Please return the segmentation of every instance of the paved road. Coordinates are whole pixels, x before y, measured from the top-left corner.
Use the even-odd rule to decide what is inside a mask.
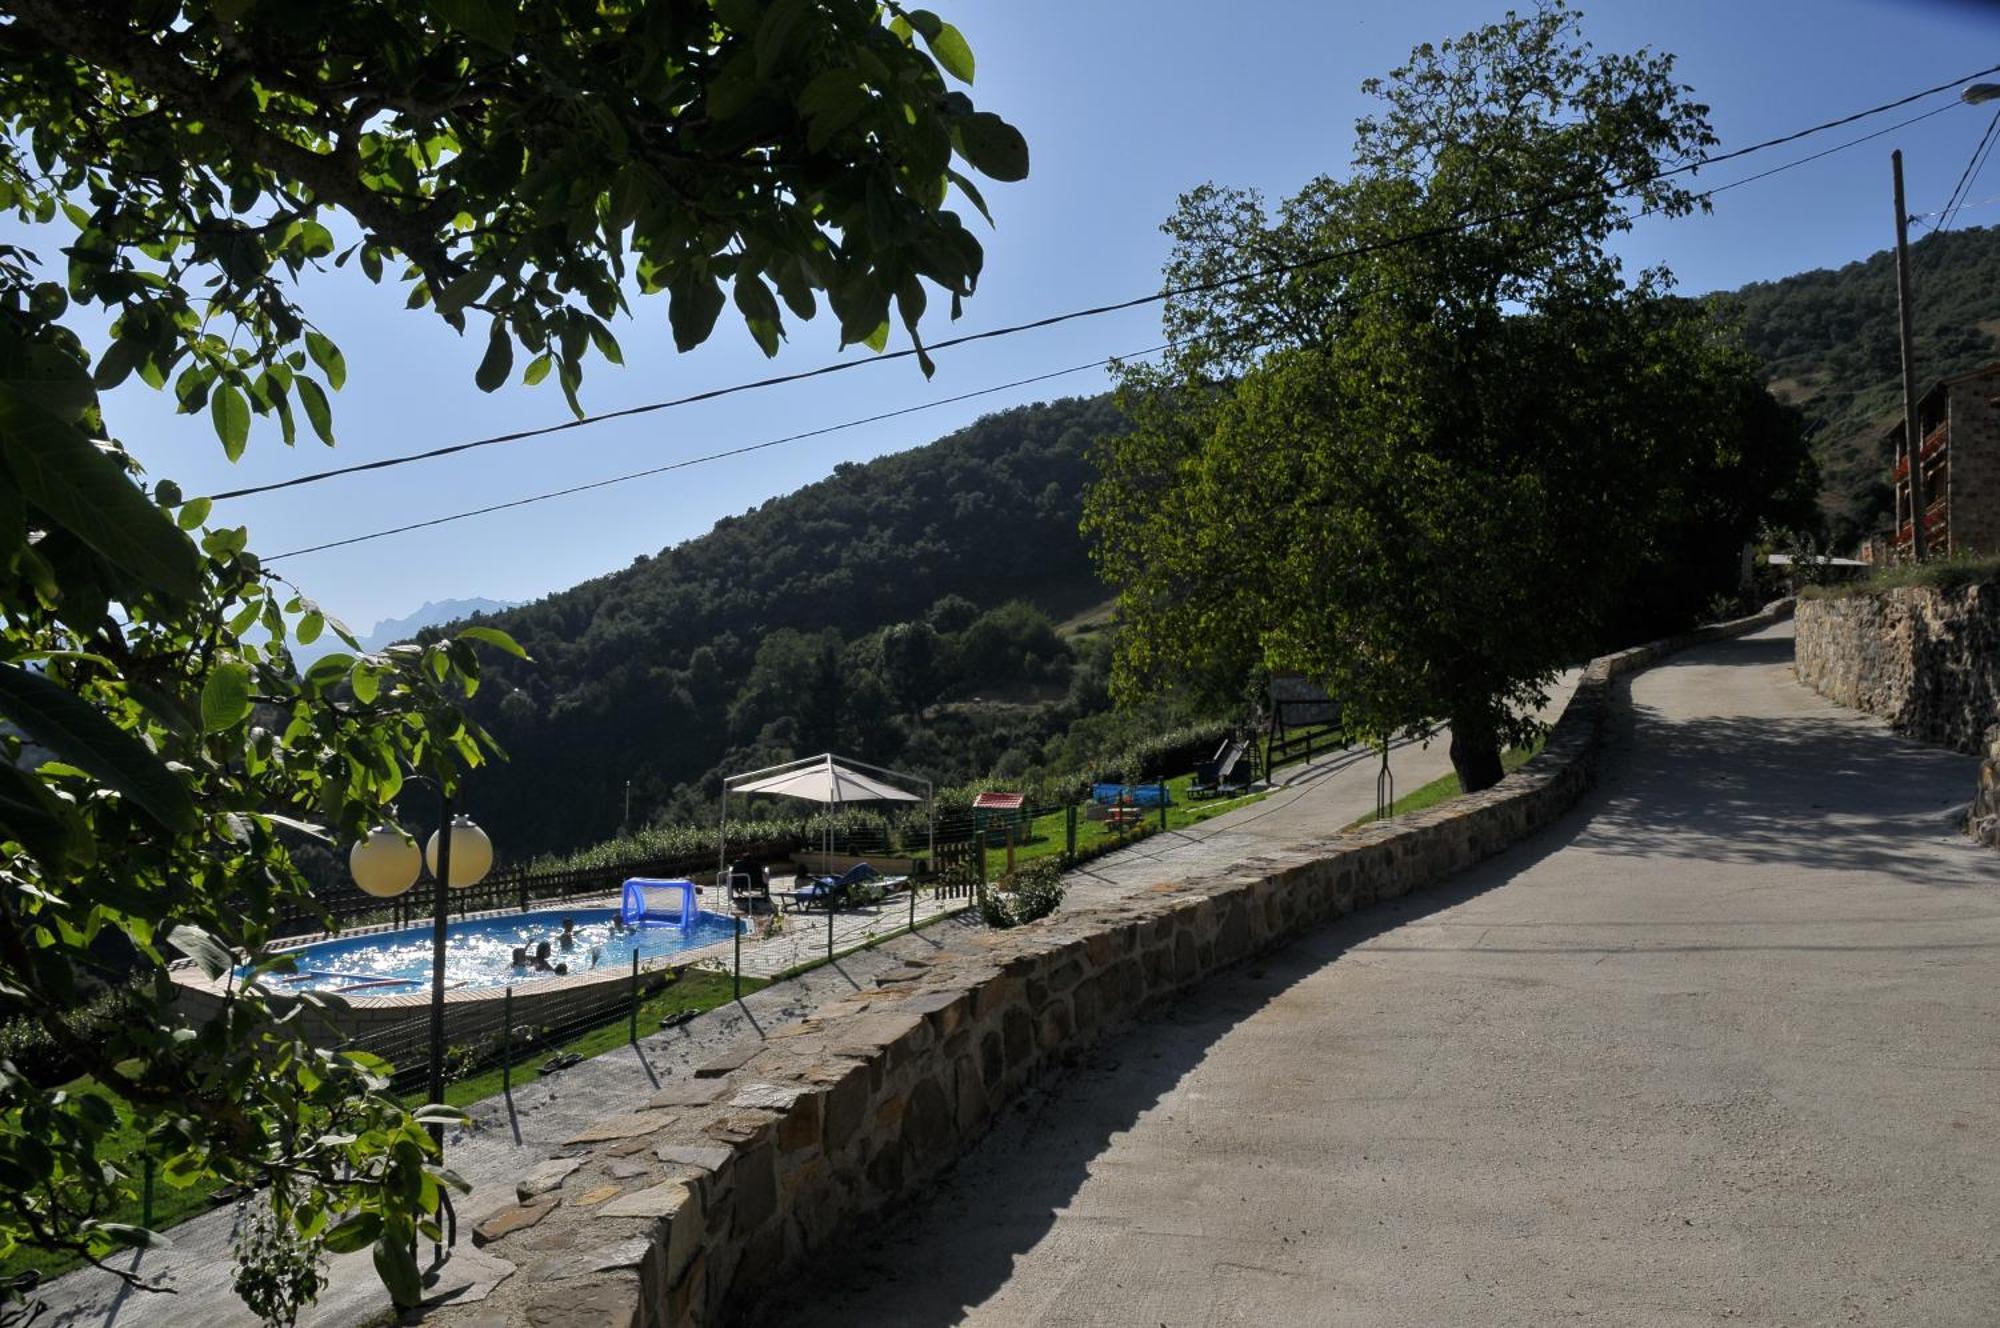
[[[1870,719],[1833,708],[1792,681],[1788,624],[1757,637],[1703,648],[1636,678],[1598,790],[1557,827],[1432,893],[1350,919],[1202,991],[1118,1038],[989,1137],[936,1196],[836,1262],[789,1280],[797,1294],[765,1317],[783,1325],[1372,1325],[1992,1325],[2000,1313],[2000,1147],[2000,859],[1952,833],[1947,810],[1970,796],[1973,762],[1897,739]]]

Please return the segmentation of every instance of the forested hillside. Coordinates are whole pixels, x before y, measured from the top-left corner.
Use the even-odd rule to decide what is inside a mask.
[[[518,855],[590,843],[620,830],[628,779],[635,825],[675,809],[694,814],[698,787],[725,773],[832,748],[870,759],[910,761],[945,779],[972,778],[1009,759],[1018,767],[1075,718],[1105,705],[1096,652],[1075,652],[1056,638],[1053,622],[1104,599],[1077,528],[1091,442],[1120,423],[1107,397],[1061,400],[997,413],[927,447],[836,470],[830,478],[716,524],[712,532],[618,571],[489,619],[517,636],[535,661],[494,665],[478,700],[511,761],[476,780],[472,800]]]
[[[1865,534],[1888,526],[1890,457],[1881,440],[1902,409],[1893,251],[1886,250],[1838,269],[1813,271],[1711,297],[1739,320],[1747,346],[1768,364],[1775,392],[1805,409],[1824,486],[1822,503],[1835,544],[1844,550]],[[2000,322],[2000,228],[1970,228],[1917,239],[1912,252],[1914,311],[1919,391],[1941,377],[1969,370],[1995,358]]]

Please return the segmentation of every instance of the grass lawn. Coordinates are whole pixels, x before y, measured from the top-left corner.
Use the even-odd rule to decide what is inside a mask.
[[[1460,796],[1463,790],[1456,772],[1430,782],[1395,800],[1388,814],[1393,817],[1422,810]],[[1504,749],[1501,759],[1504,772],[1511,773],[1541,751],[1545,744],[1545,738],[1537,738],[1530,747]],[[1344,828],[1353,830],[1375,823],[1377,818],[1371,814],[1356,820]]]
[[[1187,790],[1194,776],[1190,773],[1168,779],[1167,830],[1181,829],[1265,798],[1267,790],[1232,798],[1190,799]],[[1078,808],[1077,853],[1081,859],[1131,842],[1161,828],[1157,808],[1145,808],[1145,819],[1135,826],[1118,831],[1105,822],[1084,819],[1083,810]],[[1035,818],[1029,826],[1016,828],[1015,862],[1019,865],[1066,851],[1066,814],[1061,809]],[[987,847],[985,859],[988,879],[995,878],[1006,869],[1007,850],[1003,847]]]
[[[673,984],[641,1002],[637,1026],[641,1037],[658,1032],[662,1017],[687,1010],[706,1011],[734,1000],[732,976],[703,969],[689,969]],[[588,1059],[629,1044],[629,1018],[622,1016],[553,1046],[517,1049],[511,1080],[517,1088],[541,1078],[540,1066],[556,1054],[573,1052]],[[502,1070],[497,1065],[446,1085],[445,1102],[455,1106],[470,1106],[502,1092]],[[769,984],[765,980],[745,975],[741,981],[745,995]],[[421,1093],[408,1098],[411,1107],[423,1104]]]

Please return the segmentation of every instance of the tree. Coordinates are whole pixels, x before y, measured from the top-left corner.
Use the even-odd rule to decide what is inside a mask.
[[[937,698],[942,686],[938,634],[927,621],[899,623],[883,632],[881,650],[887,683],[897,703],[913,718],[920,718],[924,708]]]
[[[1204,290],[1170,302],[1165,321],[1181,348],[1168,366],[1127,368],[1119,397],[1136,428],[1105,443],[1086,513],[1102,571],[1122,592],[1117,684],[1129,698],[1163,675],[1189,676],[1210,696],[1232,696],[1253,667],[1304,672],[1333,686],[1358,737],[1418,732],[1448,721],[1453,763],[1468,791],[1498,781],[1501,745],[1528,736],[1530,711],[1560,667],[1590,652],[1622,596],[1644,575],[1678,575],[1663,559],[1666,529],[1698,509],[1745,453],[1765,452],[1757,471],[1799,474],[1804,454],[1795,423],[1767,434],[1755,365],[1719,337],[1698,308],[1666,296],[1667,273],[1649,270],[1628,286],[1606,241],[1630,225],[1620,195],[1674,216],[1700,200],[1660,171],[1714,143],[1702,108],[1672,78],[1671,56],[1594,54],[1574,13],[1554,2],[1413,54],[1408,64],[1365,86],[1383,99],[1382,114],[1359,121],[1352,176],[1314,181],[1269,218],[1256,195],[1205,186],[1188,194],[1166,229],[1175,242],[1166,284]],[[1755,526],[1762,493],[1702,528],[1732,550]]]
[[[974,73],[965,39],[931,12],[855,0],[650,0],[418,6],[363,0],[256,7],[255,0],[190,0],[113,8],[16,0],[0,33],[0,200],[29,223],[65,228],[66,282],[44,281],[33,254],[0,249],[0,718],[0,1019],[28,1016],[129,1108],[170,1185],[207,1175],[268,1186],[277,1220],[333,1250],[374,1247],[376,1266],[399,1304],[417,1299],[416,1236],[434,1237],[446,1173],[423,1127],[441,1109],[405,1110],[372,1057],[314,1048],[301,1004],[248,980],[289,966],[268,950],[274,917],[311,899],[286,837],[352,838],[385,815],[415,773],[450,789],[494,748],[462,708],[481,676],[476,646],[520,650],[490,625],[374,654],[256,560],[241,529],[205,528],[210,505],[163,480],[147,485],[109,432],[95,392],[135,375],[209,417],[233,457],[261,414],[292,440],[297,409],[328,443],[343,359],[292,298],[291,278],[329,261],[398,282],[457,329],[485,319],[480,388],[504,382],[521,347],[530,384],[553,374],[574,406],[587,351],[619,359],[608,323],[639,294],[663,293],[682,349],[710,335],[727,297],[768,354],[784,332],[778,299],[803,320],[825,293],[846,341],[885,345],[891,307],[914,339],[930,281],[957,302],[973,290],[982,255],[946,199],[952,187],[984,209],[953,156],[997,180],[1026,174],[1021,136],[947,83]],[[68,1094],[0,1062],[0,1255],[22,1241],[91,1258],[149,1235],[110,1219],[138,1185],[103,1153],[114,1122],[97,1095]],[[79,1035],[63,1014],[105,971],[92,946],[119,935],[156,1010],[99,1038]],[[179,952],[232,979],[229,1014],[196,1029],[173,1020],[166,964]],[[112,313],[110,343],[92,349],[64,323],[72,298]],[[332,630],[350,647],[298,673],[288,647]]]

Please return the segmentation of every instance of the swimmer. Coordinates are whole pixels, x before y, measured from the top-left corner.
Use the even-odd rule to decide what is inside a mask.
[[[518,971],[527,969],[529,965],[528,953],[525,947],[518,946],[513,949],[511,960],[511,966]]]
[[[555,971],[550,959],[551,951],[551,943],[545,940],[538,943],[533,958],[533,968],[539,972],[548,972]]]
[[[576,940],[574,918],[564,917],[562,931],[559,938],[559,942],[564,949],[572,949]]]

